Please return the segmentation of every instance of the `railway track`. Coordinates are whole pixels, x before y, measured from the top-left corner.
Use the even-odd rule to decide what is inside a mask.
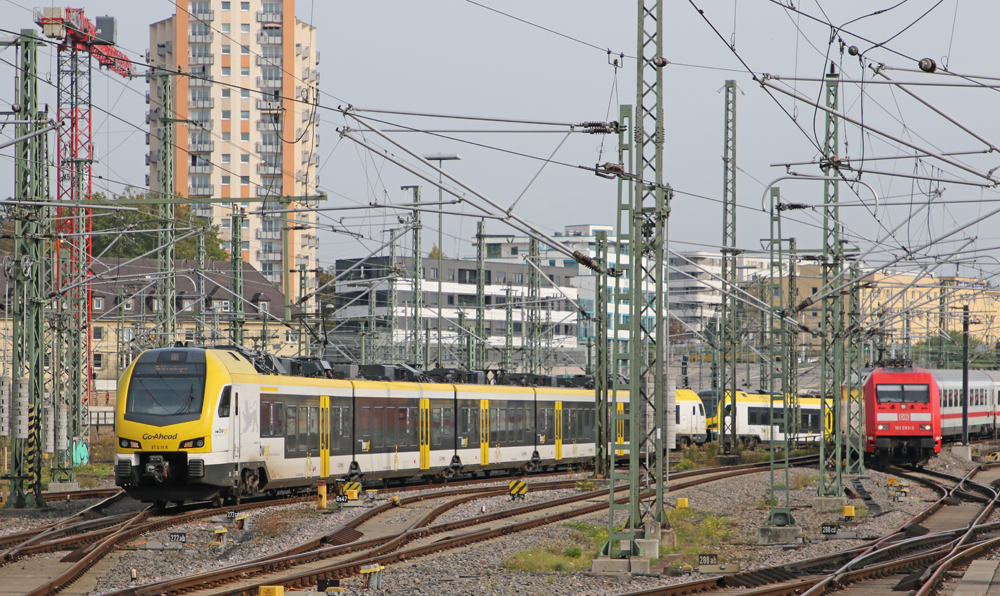
[[[608,489],[601,489],[563,498],[453,522],[434,525],[428,525],[447,510],[472,498],[506,494],[505,488],[454,499],[438,507],[402,532],[359,541],[357,527],[393,507],[388,504],[375,508],[324,536],[281,553],[236,566],[215,570],[192,576],[108,593],[104,596],[152,596],[206,591],[221,595],[257,594],[261,586],[272,585],[300,588],[316,585],[318,579],[343,579],[357,575],[365,565],[395,563],[437,552],[458,548],[474,543],[592,513],[606,510]],[[671,475],[671,489],[679,489],[738,475],[755,473],[767,468],[768,463],[761,463],[680,473]],[[575,482],[532,484],[533,491],[575,487]],[[439,498],[447,492],[400,499],[400,504],[405,505],[419,498]],[[817,459],[807,456],[796,460],[796,465],[809,465]],[[498,527],[493,524],[513,518],[524,518]],[[235,582],[240,585],[224,589],[220,587]],[[624,501],[629,498],[626,493],[615,500]],[[293,567],[299,570],[288,574]]]
[[[871,544],[833,554],[773,567],[724,576],[709,577],[620,595],[625,596],[683,596],[698,592],[717,592],[719,596],[738,593],[742,596],[822,596],[836,592],[840,596],[870,596],[874,593],[917,590],[915,596],[932,596],[948,571],[990,551],[1000,549],[1000,522],[985,523],[999,502],[996,485],[1000,484],[1000,468],[988,463],[962,477],[926,470],[892,470],[899,476],[927,484],[939,491],[940,497],[929,506],[890,533]],[[963,507],[962,503],[977,503],[979,507]],[[983,475],[976,480],[970,478],[976,471]]]

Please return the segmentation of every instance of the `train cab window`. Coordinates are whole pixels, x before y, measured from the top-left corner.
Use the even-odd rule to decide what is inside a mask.
[[[230,416],[231,404],[231,387],[229,386],[224,388],[219,404],[218,414],[220,418],[227,418]]]
[[[308,437],[309,429],[309,408],[305,406],[300,406],[297,408],[298,416],[298,451],[303,452],[307,452],[309,447]]]
[[[285,435],[286,437],[286,451],[293,452],[297,451],[297,406],[290,406],[287,408],[286,429]]]
[[[699,414],[700,415],[705,415],[705,413],[704,408],[702,404],[698,404],[697,406]]]

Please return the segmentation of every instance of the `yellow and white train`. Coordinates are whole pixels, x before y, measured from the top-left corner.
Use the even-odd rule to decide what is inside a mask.
[[[126,371],[118,383],[116,481],[133,499],[161,504],[191,500],[235,501],[260,491],[293,490],[314,486],[319,480],[430,476],[448,477],[458,473],[508,469],[527,470],[593,461],[595,412],[593,391],[563,388],[359,381],[280,374],[266,360],[252,361],[245,351],[222,348],[165,348],[144,352]]]
[[[743,391],[737,391],[736,414],[737,435],[740,441],[749,447],[755,444],[767,444],[773,441],[785,441],[784,425],[775,425],[777,430],[772,432],[770,421],[771,402],[767,394],[749,394]],[[817,443],[822,436],[821,413],[820,398],[799,396],[798,401],[798,431],[796,435],[796,443]],[[707,426],[710,439],[717,440],[719,433],[719,390],[705,390],[698,394],[704,402],[707,410]],[[723,416],[728,417],[732,406],[727,396]],[[829,432],[830,425],[828,420],[827,428]]]

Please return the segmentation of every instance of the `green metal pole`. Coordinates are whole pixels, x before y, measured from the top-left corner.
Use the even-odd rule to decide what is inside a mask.
[[[244,295],[243,260],[242,255],[242,225],[246,216],[244,210],[234,201],[231,219],[231,241],[230,250],[232,303],[230,329],[230,339],[236,346],[243,346],[244,336],[245,311],[242,299]]]
[[[485,255],[486,251],[485,242],[485,220],[480,220],[477,224],[477,305],[475,329],[475,337],[470,340],[475,347],[470,369],[477,370],[484,369],[487,349],[485,325]]]
[[[828,418],[832,427],[832,451],[829,455],[833,462],[833,480],[827,477],[827,453],[825,441],[820,441],[821,471],[817,492],[819,496],[843,496],[842,472],[840,408],[844,377],[843,300],[839,294],[824,299],[822,307],[822,363],[820,375],[822,422],[825,428]],[[838,182],[834,180],[824,180],[824,237],[822,275],[822,283],[824,287],[839,276],[842,268],[843,250],[840,241],[840,231]],[[826,106],[831,109],[826,118],[823,173],[829,178],[838,171],[836,164],[838,145],[838,121],[834,114],[838,109],[838,76],[835,71],[835,67],[831,62],[831,73],[827,75],[825,86]]]
[[[163,347],[172,346],[176,338],[176,316],[175,241],[176,235],[175,204],[170,201],[158,204],[158,215],[161,222],[158,240],[161,248],[157,253],[157,267],[158,271],[157,294],[160,303],[157,310],[158,346]],[[170,198],[176,197],[174,163],[174,123],[178,122],[173,107],[173,73],[159,74],[161,83],[162,95],[160,99],[162,111],[158,133],[160,138],[161,153],[158,169],[160,190],[163,196]]]
[[[724,423],[722,433],[724,454],[735,455],[738,451],[737,418],[736,398],[737,394],[737,374],[736,351],[739,338],[736,323],[737,300],[735,294],[737,279],[736,216],[736,80],[728,80],[725,84],[725,103],[723,169],[723,207],[722,268],[723,292],[720,305],[720,326],[718,371],[720,404],[731,403],[730,415],[722,417]]]
[[[607,300],[608,276],[596,272],[593,318],[596,365],[593,372],[594,376],[596,404],[596,430],[595,473],[607,478],[612,466],[610,459],[609,445],[612,438],[609,402],[609,381]],[[598,231],[595,238],[597,261],[601,266],[608,267],[607,231]]]
[[[790,448],[789,436],[786,432],[790,410],[785,383],[789,355],[785,338],[790,330],[784,320],[784,293],[782,289],[783,270],[780,204],[780,190],[774,186],[770,190],[771,203],[770,216],[770,269],[769,284],[771,288],[769,306],[769,355],[772,369],[769,388],[769,428],[771,439],[769,474],[770,486],[769,516],[765,522],[765,526],[795,526],[795,521],[791,513],[790,496],[789,458]],[[783,441],[775,440],[779,433],[783,434]],[[779,457],[778,450],[780,445],[782,452]]]
[[[423,345],[421,337],[423,314],[423,297],[422,293],[423,263],[421,241],[422,230],[421,211],[414,211],[412,267],[412,297],[411,302],[413,309],[412,329],[413,363],[418,364],[424,360]],[[403,186],[404,190],[412,190],[414,204],[419,204],[421,200],[421,186]]]

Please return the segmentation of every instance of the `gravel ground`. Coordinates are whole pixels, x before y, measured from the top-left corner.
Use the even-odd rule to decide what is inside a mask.
[[[859,517],[845,529],[858,531],[859,540],[821,540],[820,524],[840,518],[840,514],[818,514],[811,509],[818,472],[810,469],[792,469],[790,485],[790,502],[793,514],[807,541],[789,552],[782,547],[757,545],[757,531],[769,513],[760,505],[770,484],[766,473],[748,475],[670,493],[666,504],[674,506],[678,497],[687,497],[692,508],[732,519],[732,542],[715,548],[721,562],[738,563],[746,570],[817,556],[865,544],[866,540],[892,531],[912,515],[925,508],[935,492],[914,486],[910,501],[894,502],[886,485],[887,475],[871,470],[861,481],[884,511],[881,515]],[[632,577],[627,580],[586,574],[531,574],[508,570],[503,562],[518,552],[530,548],[573,544],[575,532],[560,523],[390,567],[385,572],[383,594],[527,594],[603,595],[686,581],[688,577]],[[135,545],[99,583],[105,591],[235,564],[276,552],[300,542],[327,533],[360,512],[360,508],[322,515],[304,504],[282,506],[252,513],[245,531],[230,529],[228,546],[220,552],[207,546],[218,522],[197,522],[172,531],[187,531],[187,544],[180,550],[144,550]],[[460,505],[434,522],[443,523],[482,514],[522,506],[505,496],[474,500]],[[531,492],[530,488],[524,504],[576,494],[574,490]],[[379,521],[400,523],[415,519],[420,513],[399,511],[380,517]],[[607,524],[606,512],[577,518],[592,524]],[[168,531],[145,535],[142,540],[168,542]],[[438,499],[407,506],[407,510],[428,509],[440,503]],[[348,593],[360,593],[360,578],[344,582]],[[132,568],[139,570],[139,582],[128,580]],[[949,460],[932,463],[936,465],[953,465]],[[495,484],[505,487],[509,479],[502,479]],[[280,529],[285,538],[270,534]],[[861,501],[850,503],[861,509]]]
[[[958,475],[963,475],[978,466],[979,462],[963,460],[955,456],[951,451],[951,446],[945,445],[937,456],[928,461],[925,467],[932,470]]]
[[[84,499],[86,500],[62,501],[55,501],[47,502],[45,509],[20,509],[0,508],[0,536],[22,532],[46,525],[75,514],[85,508],[95,504],[100,501],[95,499]]]

